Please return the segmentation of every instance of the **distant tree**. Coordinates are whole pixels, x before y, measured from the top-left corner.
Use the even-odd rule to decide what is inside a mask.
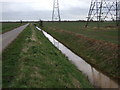
[[[21,25],[22,24],[22,20],[20,20]]]
[[[42,28],[43,26],[43,21],[41,20],[39,20],[39,24]]]

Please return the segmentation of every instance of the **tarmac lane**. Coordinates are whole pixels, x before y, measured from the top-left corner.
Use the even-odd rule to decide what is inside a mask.
[[[0,35],[0,43],[2,42],[2,44],[0,44],[0,48],[2,48],[0,49],[0,54],[14,39],[17,38],[17,37],[29,24],[26,24],[14,29],[10,31]],[[2,45],[2,46],[1,45]]]

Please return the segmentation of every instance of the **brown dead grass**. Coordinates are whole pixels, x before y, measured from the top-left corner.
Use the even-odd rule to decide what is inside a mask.
[[[38,78],[42,80],[43,79],[44,79],[42,75],[39,73],[40,69],[41,68],[39,68],[35,66],[33,67],[32,68],[33,71],[30,76],[33,78],[39,79]]]
[[[67,33],[72,35],[76,37],[77,38],[78,38],[89,41],[92,45],[96,45],[101,44],[109,47],[116,48],[119,46],[116,44],[111,43],[99,40],[98,40],[91,38],[86,37],[81,35],[80,34],[69,31],[62,30],[58,30],[54,29],[53,31],[63,33]]]
[[[26,66],[25,65],[24,62],[27,62],[25,60],[29,60],[27,59],[27,56],[24,56],[24,54],[23,53],[27,53],[27,51],[29,50],[30,47],[34,45],[34,42],[37,42],[38,44],[41,44],[40,40],[37,39],[36,35],[35,35],[35,31],[32,26],[31,26],[32,29],[31,30],[32,30],[32,35],[30,36],[31,37],[26,39],[26,42],[28,41],[30,41],[29,43],[25,43],[21,53],[22,58],[19,59],[19,62],[21,62],[20,65],[18,66],[20,69],[19,69],[20,71],[19,71],[20,73],[16,76],[16,80],[15,81],[17,84],[21,79],[25,77],[25,75],[24,75],[24,70]],[[33,67],[33,68],[31,67],[32,70],[33,72],[31,73],[31,75],[30,75],[32,78],[36,78],[37,79],[38,78],[42,79],[43,77],[40,75],[38,67]],[[31,41],[30,40],[31,40]],[[29,56],[29,55],[28,55]]]
[[[113,58],[117,57],[116,58],[118,57],[117,50],[118,52],[118,45],[113,43],[106,42],[101,40],[98,40],[91,38],[86,37],[76,33],[68,31],[62,30],[56,30],[56,32],[67,33],[72,35],[81,40],[81,39],[87,42],[88,44],[89,42],[89,47],[88,48],[95,50],[98,52],[101,52],[102,55],[102,51],[105,49],[110,52],[114,51],[113,55],[109,56],[104,55],[104,57],[106,57],[109,61],[112,57]]]
[[[72,77],[72,84],[77,88],[81,88],[80,83],[76,78]]]
[[[108,64],[106,70],[103,72],[107,73],[109,72],[109,75],[110,73],[113,77],[118,78],[120,77],[116,74],[117,72],[118,64],[115,64],[119,61],[117,60],[118,58],[118,45],[113,43],[108,42],[100,40],[98,40],[84,36],[77,33],[71,32],[72,31],[61,30],[63,29],[58,30],[54,28],[54,30],[53,29],[49,29],[52,30],[55,32],[57,32],[63,34],[64,32],[64,36],[66,34],[74,37],[76,41],[76,42],[84,44],[86,46],[83,46],[83,47],[85,51],[82,53],[88,52],[90,53],[86,55],[88,56],[81,55],[82,52],[77,51],[75,50],[76,53],[82,57],[86,59],[85,60],[89,63],[90,63],[97,68],[100,69],[100,67],[106,67],[106,64]],[[114,71],[116,67],[116,71],[114,72],[113,70],[112,72],[107,70],[109,70],[108,67],[114,68]],[[113,75],[115,74],[116,76]],[[94,56],[93,54],[94,52]]]

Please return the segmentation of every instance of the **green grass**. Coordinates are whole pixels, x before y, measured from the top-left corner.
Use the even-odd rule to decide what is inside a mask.
[[[96,25],[97,27],[97,22],[90,23],[90,25],[86,28],[84,27],[86,23],[84,22],[66,22],[62,23],[62,22],[60,23],[44,23],[46,27],[52,27],[49,29],[54,29],[68,31],[73,32],[78,34],[83,35],[90,38],[101,40],[113,43],[116,43],[117,45],[118,41],[118,30],[115,26],[115,23],[109,22],[105,22],[101,23],[100,27],[101,25],[100,29],[97,28]]]
[[[2,55],[1,50],[0,53],[0,88],[2,88]],[[2,49],[1,45],[2,47],[2,35],[0,38],[0,47],[1,49],[0,50]],[[0,30],[2,30],[2,24],[0,22]]]
[[[98,30],[91,26],[91,27],[90,31],[88,26],[88,28],[84,30],[84,24],[86,23],[74,22],[66,22],[54,23],[50,23],[46,22],[45,24],[44,22],[44,27],[43,29],[49,33],[54,37],[61,42],[66,46],[72,50],[74,52],[85,60],[93,66],[100,70],[104,73],[116,79],[120,79],[119,75],[120,75],[120,69],[118,61],[118,53],[117,55],[118,50],[117,43],[118,41],[117,30],[113,28],[109,29],[110,28],[104,29],[102,26],[100,29],[102,28],[102,30]],[[108,38],[106,37],[112,37],[111,40]],[[81,26],[82,24],[83,26]]]
[[[49,42],[47,38],[45,38],[43,34],[39,31],[35,29],[31,24],[30,26],[25,29],[19,36],[3,53],[3,88],[7,87],[11,88],[80,88],[92,88],[91,84],[88,81],[84,75],[78,70],[76,68],[63,54]]]
[[[0,88],[2,88],[2,56],[0,52]]]
[[[11,44],[10,45],[8,48],[3,51],[2,56],[2,61],[3,59],[2,64],[3,76],[2,74],[3,82],[3,88],[4,86],[8,87],[8,86],[13,80],[17,74],[17,71],[19,71],[18,65],[19,65],[18,59],[19,61],[21,51],[23,46],[24,46],[23,43],[25,43],[25,39],[29,37],[30,37],[31,33],[29,29],[31,28],[27,28],[27,30],[23,30],[25,31],[21,33],[15,41]]]
[[[2,32],[0,29],[0,33],[4,33],[18,27],[24,24],[25,23],[2,23]]]

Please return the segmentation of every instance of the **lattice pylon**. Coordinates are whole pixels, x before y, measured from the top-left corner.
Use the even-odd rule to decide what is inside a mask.
[[[99,22],[109,20],[116,21],[117,19],[117,2],[118,4],[117,0],[92,0],[91,3],[88,15],[87,19],[86,28],[88,25],[89,21],[98,21]]]
[[[120,21],[120,2],[119,0],[117,7],[118,5],[117,16],[117,20]]]
[[[61,21],[60,15],[59,4],[58,0],[54,0],[53,5],[53,10],[52,17],[52,21]]]

